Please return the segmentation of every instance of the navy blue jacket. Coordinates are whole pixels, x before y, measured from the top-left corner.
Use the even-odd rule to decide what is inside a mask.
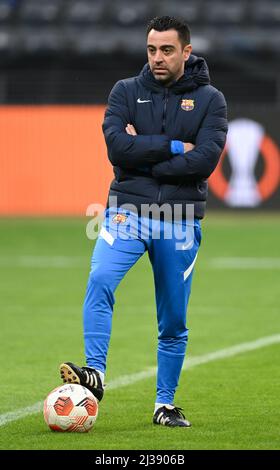
[[[216,167],[225,144],[227,129],[226,104],[223,94],[211,85],[207,64],[203,58],[191,55],[186,63],[184,76],[167,88],[154,78],[148,64],[146,64],[139,76],[118,81],[113,88],[110,94],[103,124],[103,129],[108,151],[108,156],[113,166],[115,177],[110,188],[110,196],[117,196],[118,206],[129,203],[135,205],[139,211],[141,204],[160,204],[169,203],[172,207],[176,204],[183,204],[183,210],[186,204],[194,204],[195,217],[203,218],[207,199],[207,179]],[[196,148],[182,155],[172,155],[171,150],[171,139],[194,143]],[[129,136],[124,129],[128,123],[134,126],[138,136]]]

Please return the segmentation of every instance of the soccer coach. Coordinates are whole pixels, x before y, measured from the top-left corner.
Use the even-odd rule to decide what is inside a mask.
[[[80,367],[70,362],[63,363],[59,368],[64,381],[85,385],[100,401],[103,396],[107,354],[110,340],[115,290],[127,272],[147,250],[153,270],[156,298],[158,329],[158,355],[157,392],[153,417],[153,423],[162,425],[188,427],[192,424],[185,418],[181,408],[174,405],[174,398],[185,355],[188,336],[186,317],[194,266],[201,240],[200,220],[204,216],[207,194],[207,179],[216,167],[225,144],[227,129],[226,104],[223,94],[211,85],[207,64],[203,58],[192,55],[189,29],[186,23],[171,17],[166,16],[155,18],[149,22],[147,30],[147,46],[148,62],[138,76],[118,81],[111,91],[103,125],[109,160],[113,166],[115,177],[110,187],[108,209],[93,254],[84,307],[84,331],[86,366]],[[192,243],[178,247],[175,236],[167,238],[162,236],[166,226],[174,229],[175,221],[155,220],[160,237],[154,238],[150,226],[151,218],[141,216],[141,207],[148,204],[168,205],[174,213],[175,206],[182,208],[182,223],[187,231],[189,222],[185,208],[191,204],[195,212],[192,222],[193,238]],[[136,207],[135,211],[122,208],[129,203]],[[127,237],[127,225],[133,229]]]

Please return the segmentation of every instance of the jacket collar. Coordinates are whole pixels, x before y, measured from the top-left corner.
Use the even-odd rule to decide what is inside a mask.
[[[210,83],[210,79],[208,67],[206,62],[204,58],[195,56],[196,55],[191,55],[185,65],[185,71],[183,76],[179,80],[174,82],[169,88],[173,93],[178,94],[194,90],[202,85],[206,85]],[[148,62],[143,68],[139,76],[140,81],[142,82],[145,87],[150,89],[155,92],[160,93],[165,89],[164,85],[159,81],[155,79],[151,71]]]

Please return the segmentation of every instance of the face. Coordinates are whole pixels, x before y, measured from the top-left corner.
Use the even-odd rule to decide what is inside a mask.
[[[185,62],[189,57],[191,53],[192,47],[190,44],[183,47],[183,46],[179,39],[178,32],[173,29],[160,32],[153,29],[149,33],[147,39],[147,49],[149,66],[156,80],[161,81],[166,86],[179,79],[183,75]]]

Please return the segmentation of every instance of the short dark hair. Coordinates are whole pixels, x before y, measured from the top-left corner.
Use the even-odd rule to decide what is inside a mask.
[[[156,17],[149,21],[147,25],[147,36],[152,29],[155,29],[157,31],[166,31],[172,29],[176,30],[178,34],[179,39],[183,46],[190,43],[190,30],[188,25],[185,21],[168,16],[162,16],[160,17]]]

